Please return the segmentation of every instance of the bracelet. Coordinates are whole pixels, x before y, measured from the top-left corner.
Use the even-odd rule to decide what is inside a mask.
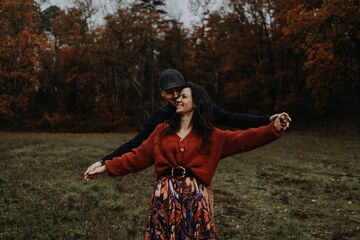
[[[100,160],[99,161],[102,167],[103,166],[105,165],[105,161],[102,159]]]

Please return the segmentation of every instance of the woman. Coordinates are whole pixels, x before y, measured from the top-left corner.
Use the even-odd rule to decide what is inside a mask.
[[[145,239],[172,239],[216,239],[216,233],[208,196],[207,188],[210,184],[219,160],[228,156],[253,149],[275,140],[281,136],[290,119],[286,113],[280,115],[268,126],[246,130],[230,131],[221,130],[213,127],[211,119],[212,113],[211,103],[208,94],[199,86],[189,82],[182,90],[176,104],[176,114],[169,122],[158,125],[148,139],[131,152],[115,158],[111,161],[106,161],[105,165],[97,168],[85,175],[86,179],[96,178],[97,174],[107,171],[109,175],[119,176],[142,170],[154,164],[158,180],[152,198],[151,207],[147,221]],[[282,123],[279,118],[285,119]]]

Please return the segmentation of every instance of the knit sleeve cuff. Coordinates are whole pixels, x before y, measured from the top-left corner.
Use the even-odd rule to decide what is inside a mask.
[[[282,137],[283,133],[283,132],[282,130],[278,131],[276,129],[274,123],[274,121],[271,121],[270,124],[269,124],[272,130],[273,135],[277,138],[278,138]]]
[[[119,175],[117,171],[116,172],[116,168],[112,165],[113,161],[105,161],[105,167],[106,171],[109,176],[115,176]]]

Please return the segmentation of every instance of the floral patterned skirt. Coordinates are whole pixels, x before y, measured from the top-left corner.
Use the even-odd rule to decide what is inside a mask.
[[[209,196],[206,187],[192,177],[187,177],[183,179],[164,177],[158,181],[152,197],[152,201],[146,226],[145,240],[212,240],[216,239],[216,235],[214,223],[209,201]]]

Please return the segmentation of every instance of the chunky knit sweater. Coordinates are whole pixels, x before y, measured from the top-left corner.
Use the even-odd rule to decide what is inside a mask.
[[[158,124],[163,123],[171,118],[175,114],[176,110],[174,106],[169,103],[167,103],[153,112],[150,117],[146,122],[140,132],[133,138],[127,142],[118,147],[116,150],[102,158],[104,161],[113,159],[115,157],[120,156],[125,153],[129,152],[137,147],[141,145],[142,142],[146,140],[155,129]],[[222,125],[233,128],[245,129],[262,126],[266,125],[270,123],[270,116],[266,115],[262,116],[258,116],[245,114],[241,114],[229,112],[212,103],[214,122],[216,124]]]
[[[151,135],[138,147],[130,152],[114,158],[110,161],[105,161],[106,169],[109,175],[121,176],[130,173],[137,172],[154,164],[156,174],[158,178],[162,177],[165,170],[170,167],[181,166],[191,170],[194,175],[205,185],[210,185],[212,179],[215,173],[219,160],[234,154],[251,150],[271,142],[282,136],[282,133],[276,131],[272,122],[266,126],[244,130],[231,131],[215,128],[211,136],[211,142],[209,146],[203,146],[201,137],[196,132],[193,128],[186,137],[181,138],[176,134],[170,134],[163,136],[162,132],[168,125],[164,123],[158,125]]]

